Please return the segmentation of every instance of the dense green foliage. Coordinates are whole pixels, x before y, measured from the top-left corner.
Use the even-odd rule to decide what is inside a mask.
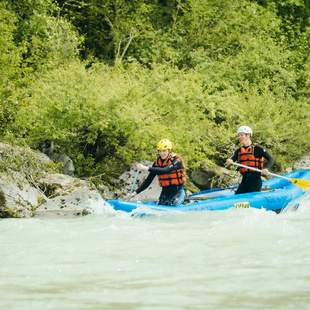
[[[254,140],[266,146],[275,157],[278,167],[287,166],[293,160],[310,151],[310,129],[309,86],[310,70],[309,49],[310,33],[309,22],[310,10],[307,1],[295,0],[250,1],[148,0],[91,0],[31,0],[0,0],[0,28],[2,35],[0,39],[0,116],[1,120],[0,133],[3,139],[37,147],[42,140],[54,140],[57,146],[73,158],[79,176],[103,174],[106,178],[117,175],[135,160],[155,158],[154,148],[159,138],[168,137],[176,143],[176,151],[182,154],[193,168],[203,162],[221,164],[236,146],[235,133],[237,125],[246,124],[254,128]]]

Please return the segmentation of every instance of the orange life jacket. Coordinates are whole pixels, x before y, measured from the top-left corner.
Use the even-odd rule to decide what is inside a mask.
[[[186,175],[186,173],[184,163],[181,157],[180,157],[175,154],[169,154],[169,156],[164,160],[159,157],[158,158],[155,163],[155,166],[162,167],[173,165],[174,160],[181,160],[182,164],[182,168],[177,169],[173,170],[166,174],[162,174],[158,175],[159,182],[161,187],[166,187],[172,185],[181,185],[185,183]]]
[[[247,147],[242,147],[239,149],[238,156],[238,162],[244,165],[245,165],[259,169],[262,169],[263,167],[263,157],[255,157],[254,155],[254,151],[255,145],[251,144],[253,145],[251,145]],[[251,170],[241,167],[240,166],[239,171],[240,173],[244,173],[249,171]]]

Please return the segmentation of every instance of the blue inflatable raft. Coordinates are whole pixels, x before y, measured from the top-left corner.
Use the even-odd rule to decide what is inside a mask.
[[[253,208],[270,210],[279,213],[291,203],[301,197],[305,192],[303,189],[282,178],[274,178],[263,182],[263,191],[236,195],[234,193],[234,189],[229,188],[225,189],[213,189],[196,193],[192,195],[180,206],[165,206],[159,205],[155,202],[136,202],[120,200],[110,200],[106,201],[116,210],[119,210],[127,212],[131,212],[139,208],[147,209],[157,211],[169,211],[173,210],[182,211],[212,211],[225,210],[231,208]],[[284,175],[289,178],[297,178],[310,180],[310,170],[297,170]]]

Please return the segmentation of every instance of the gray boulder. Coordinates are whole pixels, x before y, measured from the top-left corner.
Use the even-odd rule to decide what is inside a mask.
[[[48,198],[36,209],[34,215],[37,216],[75,216],[91,214],[99,214],[104,212],[105,206],[104,200],[96,189],[91,187],[89,183],[83,180],[60,174],[50,174],[40,180],[41,186],[45,188],[45,192],[49,193]]]
[[[0,143],[0,218],[9,217],[31,217],[35,208],[39,205],[42,200],[46,198],[44,194],[40,189],[38,185],[35,181],[35,175],[42,172],[44,168],[51,160],[45,155],[41,153],[33,151],[27,148]]]
[[[217,166],[213,167],[209,167],[204,165],[200,167],[193,170],[191,174],[191,179],[194,184],[202,190],[207,189],[218,187],[225,187],[237,183],[239,177],[237,172],[234,172],[222,167]]]
[[[67,175],[74,176],[74,172],[75,170],[73,162],[71,158],[67,155],[63,153],[56,152],[55,150],[55,146],[53,141],[52,141],[47,140],[41,143],[40,142],[40,147],[41,151],[49,157],[52,161],[57,162],[61,164],[62,173]]]
[[[138,163],[134,163],[131,167],[129,171],[127,171],[120,176],[118,180],[121,190],[116,193],[117,196],[121,198],[126,198],[127,194],[135,191],[142,183],[148,175],[148,171],[143,171],[137,170],[136,165]],[[134,197],[133,200],[138,201],[145,201],[158,200],[161,190],[157,177],[155,177],[153,181],[148,188]],[[149,161],[141,161],[141,163],[147,166],[151,166],[153,163]]]
[[[0,218],[11,217],[32,217],[35,209],[39,204],[42,199],[46,199],[45,195],[38,189],[32,186],[25,180],[22,182],[10,181],[0,178]]]

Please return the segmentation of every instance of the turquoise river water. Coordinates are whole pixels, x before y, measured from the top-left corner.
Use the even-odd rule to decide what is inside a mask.
[[[246,209],[233,209],[228,211],[161,214],[139,218],[123,213],[106,210],[102,214],[73,218],[52,218],[6,219],[0,220],[0,309],[31,309],[35,310],[98,309],[239,309],[310,309],[310,201],[308,197],[302,201],[300,209],[295,212],[287,212],[279,215],[262,210]]]

